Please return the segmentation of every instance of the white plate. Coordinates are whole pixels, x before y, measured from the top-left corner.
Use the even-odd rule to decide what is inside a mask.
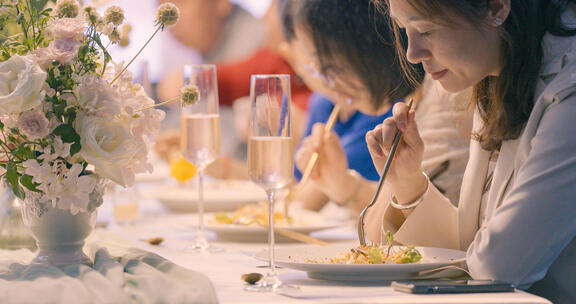
[[[215,222],[213,214],[209,214],[206,218],[207,219],[205,228],[216,233],[219,240],[246,242],[267,242],[267,228],[257,225],[220,224]],[[320,214],[313,212],[300,210],[291,214],[298,221],[294,224],[288,225],[276,225],[275,227],[287,230],[308,234],[317,231],[338,227],[343,224],[340,222],[328,221]],[[281,242],[288,242],[293,240],[276,233],[276,241]]]
[[[266,200],[266,195],[264,191],[249,181],[213,181],[209,183],[205,183],[204,195],[205,211],[228,211],[233,210],[242,205]],[[157,199],[168,208],[171,212],[193,212],[197,211],[198,192],[196,187],[186,186],[165,185],[141,190],[146,195]]]
[[[332,264],[314,263],[306,262],[306,259],[328,258],[335,257],[338,253],[345,252],[351,249],[354,245],[315,246],[313,245],[302,245],[276,249],[276,264],[283,267],[307,272],[308,277],[315,279],[341,281],[386,281],[413,278],[421,271],[433,269],[445,266],[464,262],[466,253],[463,251],[439,248],[423,247],[416,247],[424,257],[420,263],[404,264]],[[261,251],[254,256],[259,260],[268,261],[268,251]]]

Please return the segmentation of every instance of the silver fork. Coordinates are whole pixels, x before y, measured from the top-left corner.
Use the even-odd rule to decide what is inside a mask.
[[[379,180],[378,186],[374,195],[371,202],[363,209],[360,215],[358,222],[358,233],[359,241],[361,245],[366,245],[366,242],[364,226],[364,218],[366,214],[368,209],[372,207],[376,202],[381,191],[383,183],[391,165],[393,159],[403,133],[398,129],[396,134],[395,134],[389,156],[386,162]],[[409,109],[411,109],[413,101],[411,98],[408,104]]]

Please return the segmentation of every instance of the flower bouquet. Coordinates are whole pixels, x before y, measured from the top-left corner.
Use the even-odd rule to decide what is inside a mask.
[[[91,6],[81,7],[76,0],[60,0],[51,8],[45,8],[42,1],[17,0],[0,0],[0,178],[6,181],[16,196],[22,200],[24,220],[30,225],[41,249],[36,261],[57,264],[67,264],[71,262],[87,262],[81,248],[95,220],[94,211],[101,203],[106,182],[110,181],[126,187],[134,183],[134,174],[153,170],[147,156],[154,137],[158,132],[165,113],[156,109],[153,101],[139,84],[132,84],[132,74],[125,69],[133,60],[126,65],[114,62],[107,50],[108,46],[122,40],[118,27],[124,22],[123,10],[116,6],[109,7],[102,16]],[[161,30],[178,22],[178,8],[167,2],[158,8],[155,31],[143,47]],[[72,247],[67,253],[49,251],[62,251],[65,246]]]

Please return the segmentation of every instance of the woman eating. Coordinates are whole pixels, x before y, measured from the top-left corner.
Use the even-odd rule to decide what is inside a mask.
[[[453,93],[473,87],[475,111],[469,161],[464,175],[458,208],[449,202],[421,171],[424,147],[415,112],[402,103],[394,105],[393,116],[367,134],[367,142],[375,165],[380,171],[386,160],[397,128],[404,133],[386,182],[390,195],[378,201],[386,208],[374,209],[367,223],[371,239],[380,240],[380,229],[395,231],[395,240],[405,244],[467,249],[467,265],[474,278],[507,281],[558,303],[576,303],[576,297],[576,181],[576,96],[576,40],[573,28],[576,23],[576,8],[572,0],[473,0],[451,1],[429,0],[379,0],[387,9],[398,33],[405,32],[408,42],[407,52],[398,47],[401,57],[413,64],[421,63],[426,71],[447,90]]]

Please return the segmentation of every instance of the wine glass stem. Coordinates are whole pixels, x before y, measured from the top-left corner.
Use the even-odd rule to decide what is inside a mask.
[[[204,238],[203,232],[204,230],[204,222],[203,218],[204,212],[204,202],[203,183],[204,173],[202,169],[201,169],[199,170],[198,171],[198,180],[199,184],[198,193],[198,226],[197,239],[199,240],[203,240]]]
[[[275,191],[271,190],[267,190],[267,194],[269,202],[269,260],[269,270],[268,277],[275,277],[277,274],[275,264],[275,244],[274,221],[274,209],[275,195]]]

